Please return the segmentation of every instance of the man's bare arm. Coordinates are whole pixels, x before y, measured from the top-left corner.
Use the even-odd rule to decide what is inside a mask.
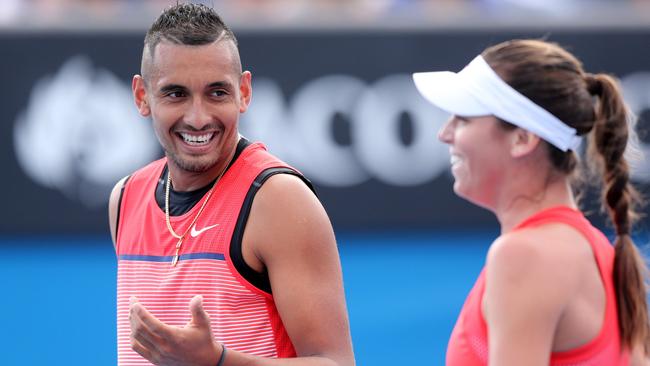
[[[339,259],[333,231],[324,209],[311,191],[296,177],[284,174],[271,177],[260,189],[254,200],[242,243],[245,258],[251,256],[267,269],[271,283],[274,301],[298,357],[290,359],[270,359],[257,357],[232,350],[227,350],[223,366],[259,365],[278,366],[286,365],[305,366],[349,366],[355,364],[352,348]],[[182,328],[169,326],[159,321],[135,300],[131,306],[131,340],[133,349],[156,365],[172,365],[185,364],[214,366],[221,355],[223,348],[217,340],[206,342],[212,335],[209,325],[209,316],[194,298],[190,307],[192,321]]]
[[[252,252],[262,261],[268,272],[275,304],[299,357],[310,356],[322,358],[323,363],[308,363],[315,364],[350,365],[354,364],[339,256],[332,227],[324,209],[316,197],[299,178],[284,173],[270,178],[261,188],[255,198],[243,240],[243,252]]]

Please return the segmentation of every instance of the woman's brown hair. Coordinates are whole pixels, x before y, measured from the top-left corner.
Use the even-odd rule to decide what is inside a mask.
[[[641,201],[639,195],[629,181],[629,166],[624,155],[631,132],[628,122],[630,116],[623,100],[621,91],[615,79],[605,74],[594,75],[585,72],[580,61],[570,53],[556,44],[538,40],[513,40],[496,45],[485,50],[482,55],[487,62],[503,80],[519,92],[576,130],[578,135],[589,135],[588,160],[594,162],[602,177],[602,203],[613,223],[616,231],[615,245],[614,282],[617,297],[619,325],[622,344],[628,348],[642,347],[646,355],[650,355],[650,327],[646,296],[646,281],[647,267],[631,237],[632,224],[638,217],[637,208]],[[570,174],[575,170],[578,162],[576,155],[571,151],[564,152],[547,143],[549,156],[554,167],[563,173]]]

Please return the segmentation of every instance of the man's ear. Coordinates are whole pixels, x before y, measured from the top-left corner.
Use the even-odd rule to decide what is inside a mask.
[[[150,116],[151,112],[150,106],[148,100],[148,95],[146,90],[145,81],[141,75],[134,75],[132,82],[132,90],[134,101],[139,112],[144,118]]]
[[[541,139],[535,134],[521,128],[517,128],[513,132],[511,138],[511,146],[510,153],[513,158],[517,158],[522,157],[531,153],[535,150],[540,143]]]
[[[252,96],[252,76],[249,71],[245,71],[241,74],[239,90],[240,94],[240,113],[244,113],[248,109]]]

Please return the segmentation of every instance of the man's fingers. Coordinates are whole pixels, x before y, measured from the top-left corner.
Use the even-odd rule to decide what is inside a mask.
[[[131,328],[131,346],[133,350],[154,364],[158,364],[161,360],[161,351],[164,352],[169,349],[169,340],[160,336],[151,330],[147,323],[144,322],[142,317],[148,316],[153,317],[141,304],[133,304],[129,317]],[[162,322],[161,324],[166,327]]]
[[[136,352],[146,359],[155,364],[158,360],[157,357],[154,356],[154,352],[152,351],[137,340],[136,340],[132,338],[131,341],[131,348]]]
[[[160,337],[152,333],[144,324],[135,322],[131,326],[131,332],[130,336],[132,341],[137,341],[143,346],[150,350],[155,351],[161,350],[166,348],[169,343],[167,340]]]
[[[189,305],[192,318],[192,324],[196,326],[205,327],[210,327],[210,321],[208,313],[204,310],[202,301],[203,299],[201,295],[195,295],[191,300]]]
[[[165,324],[159,320],[154,316],[140,303],[136,301],[131,303],[130,312],[130,317],[132,328],[134,324],[132,320],[137,320],[145,325],[147,330],[151,333],[160,337],[164,338],[168,338],[170,334],[170,327]]]
[[[137,320],[131,321],[131,341],[133,346],[136,342],[147,349],[153,351],[159,349],[164,340],[157,336],[151,333],[151,331],[142,323]]]

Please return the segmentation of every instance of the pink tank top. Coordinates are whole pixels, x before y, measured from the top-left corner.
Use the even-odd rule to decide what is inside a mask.
[[[278,358],[295,357],[296,353],[279,315],[272,295],[259,289],[242,277],[232,263],[229,249],[238,217],[248,191],[258,175],[269,168],[289,168],[286,164],[269,154],[263,145],[255,142],[246,148],[219,181],[208,203],[183,242],[178,264],[174,267],[171,263],[177,241],[169,232],[166,226],[164,211],[156,204],[154,191],[167,159],[157,160],[133,174],[125,186],[121,202],[120,221],[116,244],[118,260],[117,317],[118,365],[151,365],[130,348],[129,298],[134,295],[155,316],[167,324],[182,327],[190,320],[189,301],[195,295],[202,295],[204,307],[210,316],[212,329],[216,339],[231,349],[263,357]],[[186,231],[206,198],[205,196],[190,211],[180,216],[170,218],[171,223],[178,234]]]
[[[514,230],[551,223],[564,223],[579,231],[590,243],[605,287],[606,299],[605,319],[598,335],[588,343],[573,350],[551,353],[550,366],[628,366],[629,353],[621,350],[617,312],[617,305],[613,280],[614,248],[602,233],[591,225],[581,212],[564,206],[559,206],[539,212],[518,225]],[[488,351],[487,326],[482,314],[481,305],[485,287],[485,269],[482,270],[462,309],[449,341],[446,359],[446,366],[481,366],[488,365]]]

